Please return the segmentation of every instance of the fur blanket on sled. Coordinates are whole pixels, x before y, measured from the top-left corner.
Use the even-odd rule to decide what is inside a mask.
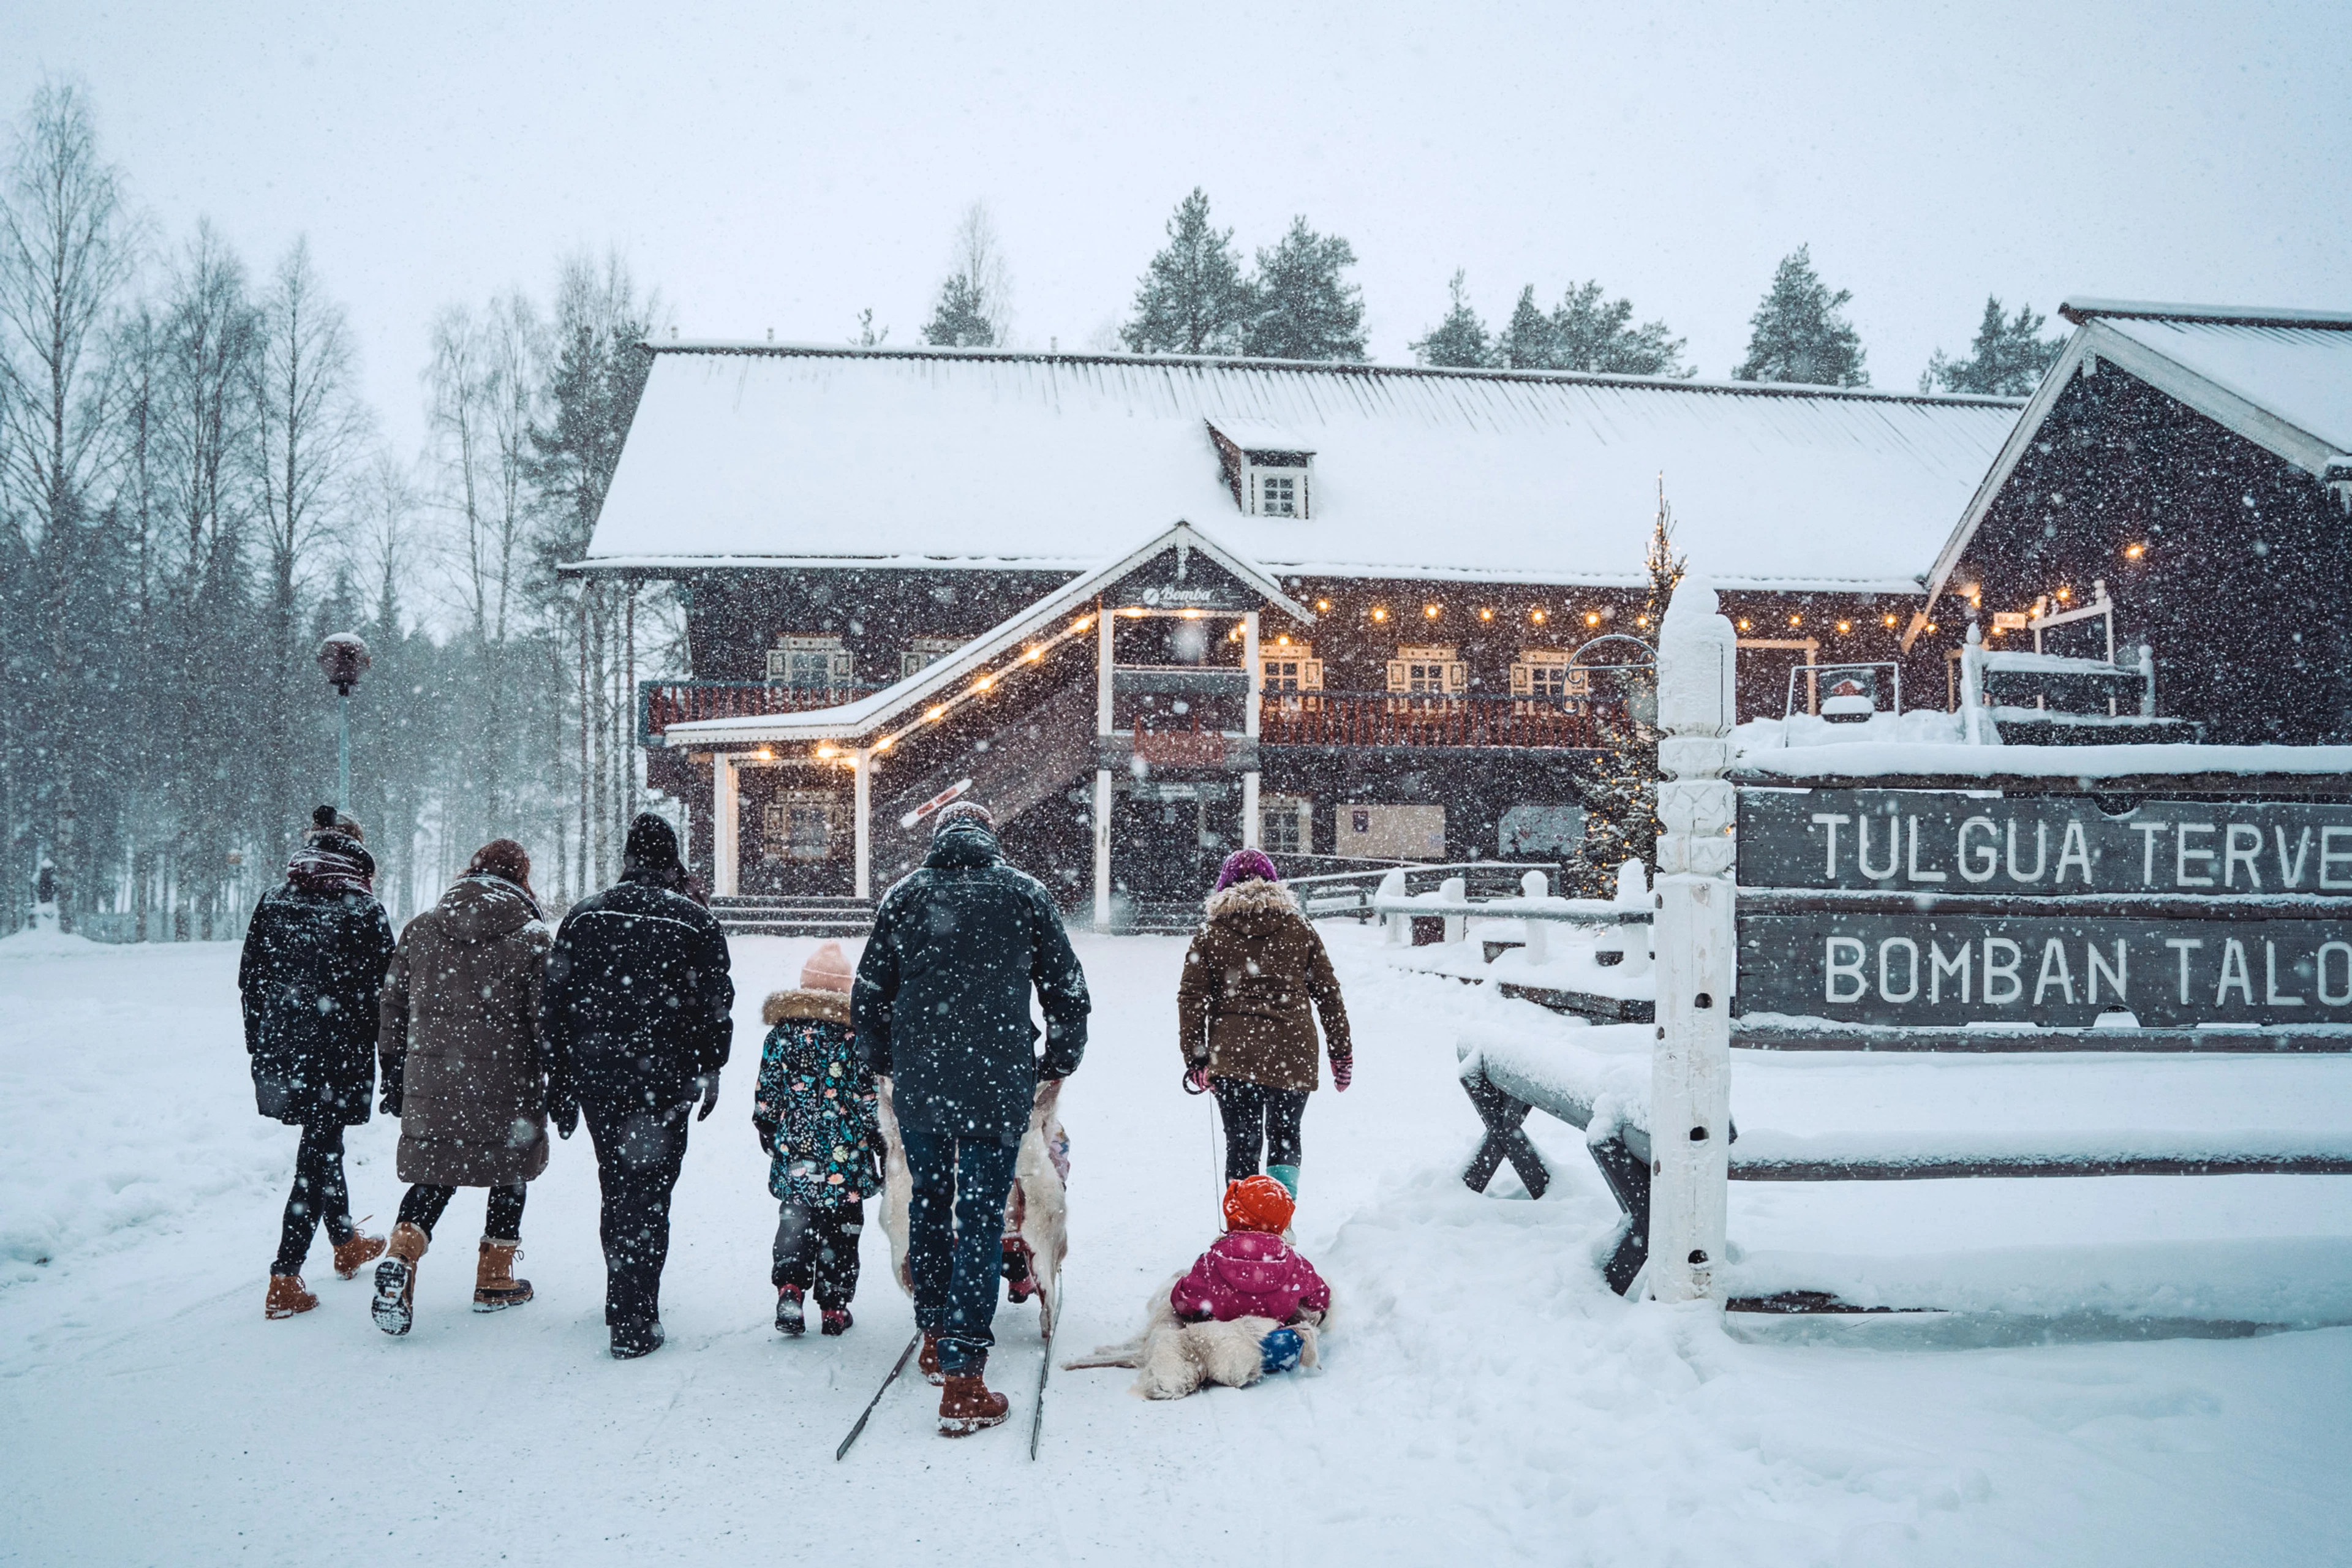
[[[1244,1388],[1264,1377],[1261,1341],[1280,1325],[1270,1318],[1247,1316],[1226,1321],[1181,1322],[1175,1317],[1170,1295],[1181,1275],[1165,1280],[1150,1300],[1145,1331],[1126,1343],[1101,1347],[1087,1355],[1063,1363],[1065,1370],[1130,1366],[1139,1373],[1129,1392],[1147,1399],[1181,1399],[1211,1384]],[[1300,1365],[1311,1368],[1318,1364],[1319,1339],[1330,1322],[1328,1312],[1318,1319],[1311,1315],[1294,1325],[1302,1341]]]
[[[1050,1338],[1057,1310],[1062,1265],[1067,1250],[1066,1229],[1069,1140],[1056,1114],[1061,1080],[1048,1080],[1038,1085],[1029,1124],[1017,1152],[1014,1184],[1007,1198],[1004,1238],[1025,1250],[1041,1311],[1040,1334]],[[894,1111],[890,1081],[877,1079],[877,1115],[885,1144],[884,1182],[880,1219],[890,1246],[893,1275],[903,1292],[913,1295],[908,1263],[908,1218],[911,1182]]]

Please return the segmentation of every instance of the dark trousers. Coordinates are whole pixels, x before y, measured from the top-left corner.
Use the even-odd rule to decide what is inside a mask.
[[[782,1202],[773,1248],[772,1283],[778,1287],[793,1286],[805,1292],[814,1285],[820,1309],[830,1310],[846,1306],[854,1297],[859,1275],[858,1246],[863,1226],[863,1200],[829,1207],[817,1207],[793,1199]]]
[[[508,1242],[520,1241],[520,1226],[527,1195],[527,1186],[521,1183],[488,1189],[484,1233],[485,1239]],[[411,1186],[401,1203],[398,1220],[418,1226],[429,1238],[456,1192],[456,1187],[419,1184]]]
[[[1005,1204],[1012,1184],[1018,1149],[1017,1142],[930,1132],[901,1124],[900,1132],[912,1182],[909,1213],[908,1257],[919,1327],[939,1336],[940,1365],[947,1373],[957,1374],[978,1371],[993,1342],[992,1319],[998,1298]]]
[[[1226,1142],[1226,1178],[1229,1184],[1260,1173],[1261,1144],[1266,1164],[1297,1166],[1301,1157],[1301,1124],[1307,1091],[1272,1088],[1243,1080],[1220,1077],[1210,1079],[1219,1108]]]
[[[322,1219],[332,1241],[340,1245],[353,1236],[343,1168],[343,1128],[340,1125],[304,1125],[301,1130],[292,1185],[282,1218],[280,1247],[271,1272],[282,1275],[299,1275]]]
[[[659,1320],[659,1280],[668,1249],[670,1201],[686,1152],[692,1103],[657,1111],[632,1102],[583,1101],[582,1110],[597,1158],[602,1201],[600,1236],[607,1268],[606,1322],[617,1334],[642,1334]]]

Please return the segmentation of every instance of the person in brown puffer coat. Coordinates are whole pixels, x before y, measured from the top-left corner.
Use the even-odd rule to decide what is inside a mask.
[[[1265,855],[1247,848],[1226,858],[1188,953],[1179,989],[1180,1037],[1191,1091],[1214,1090],[1225,1134],[1227,1183],[1258,1174],[1262,1146],[1268,1173],[1297,1196],[1301,1156],[1300,1124],[1307,1095],[1319,1087],[1316,1016],[1319,1015],[1335,1088],[1344,1092],[1352,1079],[1352,1047],[1344,1005],[1327,950]]]
[[[548,1164],[549,1056],[541,1034],[541,1013],[551,935],[530,888],[528,854],[511,839],[486,844],[434,909],[415,917],[403,932],[381,993],[379,1038],[384,1110],[402,1119],[396,1173],[411,1185],[376,1275],[373,1316],[384,1332],[404,1335],[411,1326],[416,1267],[456,1187],[490,1188],[478,1264],[475,1310],[496,1310],[531,1300],[530,1285],[511,1276],[527,1186]]]

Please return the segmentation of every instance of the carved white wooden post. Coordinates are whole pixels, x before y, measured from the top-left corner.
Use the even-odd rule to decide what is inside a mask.
[[[1658,668],[1662,780],[1656,898],[1656,1043],[1654,1049],[1650,1126],[1653,1154],[1648,1273],[1651,1298],[1667,1302],[1721,1297],[1716,1268],[1723,1255],[1727,1223],[1729,1010],[1734,973],[1733,789],[1724,779],[1735,709],[1736,633],[1709,586],[1687,577],[1675,591],[1661,626]]]

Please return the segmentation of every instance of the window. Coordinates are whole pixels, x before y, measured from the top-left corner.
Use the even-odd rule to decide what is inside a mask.
[[[849,802],[831,790],[788,789],[780,791],[764,808],[763,852],[766,858],[803,863],[826,861],[844,852],[851,832]]]
[[[1305,519],[1309,513],[1307,455],[1273,452],[1251,452],[1245,469],[1245,494],[1248,511],[1256,515]]]
[[[901,657],[901,679],[911,677],[963,646],[963,640],[952,637],[920,637],[911,639],[909,646]]]
[[[780,636],[767,656],[767,679],[795,688],[832,688],[851,686],[854,679],[852,657],[838,636]]]
[[[1466,689],[1466,665],[1457,659],[1457,649],[1453,647],[1399,645],[1396,658],[1388,664],[1388,689],[1391,693],[1440,696],[1463,693]]]
[[[1260,802],[1260,846],[1268,855],[1304,855],[1311,852],[1312,805],[1307,797],[1267,794]]]
[[[1552,649],[1525,649],[1509,668],[1513,697],[1582,701],[1590,698],[1591,690],[1589,671],[1571,666],[1568,652]]]
[[[1261,647],[1261,689],[1266,692],[1285,694],[1281,706],[1294,712],[1305,705],[1305,700],[1291,694],[1318,691],[1323,688],[1323,662],[1313,657],[1311,644],[1295,642]]]

